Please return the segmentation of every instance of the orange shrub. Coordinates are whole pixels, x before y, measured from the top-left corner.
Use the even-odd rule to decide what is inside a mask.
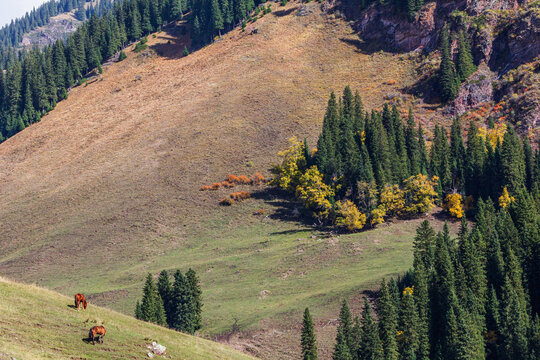
[[[387,81],[382,84],[390,85],[394,85],[398,83],[397,82],[395,79],[391,79]]]
[[[219,204],[223,206],[229,206],[233,205],[235,201],[232,199],[228,198],[224,198],[220,200]]]
[[[264,182],[265,180],[264,176],[259,172],[257,172],[253,175],[252,179],[252,183],[258,185]]]
[[[226,181],[231,182],[229,183],[233,183],[233,184],[238,182],[238,177],[232,174],[231,174],[227,176]]]
[[[220,183],[215,183],[211,186],[211,190],[217,190],[221,188],[222,184]]]
[[[230,188],[234,187],[234,183],[229,182],[229,181],[226,180],[222,182],[221,185],[225,188]]]
[[[250,198],[250,194],[246,191],[241,191],[239,192],[231,193],[229,197],[235,201],[241,201]]]
[[[264,215],[265,212],[264,209],[260,209],[256,211],[252,214],[258,216]]]
[[[237,182],[239,184],[251,184],[252,182],[252,180],[246,176],[245,175],[241,175],[236,179],[238,179]]]
[[[211,190],[211,186],[205,185],[203,185],[200,190],[200,191],[204,191]]]

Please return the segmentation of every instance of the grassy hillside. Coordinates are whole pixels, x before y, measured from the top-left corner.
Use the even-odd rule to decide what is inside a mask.
[[[321,126],[329,91],[341,91],[348,84],[359,90],[368,109],[380,106],[386,94],[412,82],[412,65],[395,54],[366,52],[347,23],[321,12],[317,3],[308,3],[308,16],[295,16],[297,2],[283,7],[273,4],[274,11],[250,26],[245,33],[237,30],[185,58],[181,55],[189,35],[182,35],[182,25],[149,37],[149,50],[136,54],[129,50],[127,60],[106,67],[101,81],[73,89],[67,99],[41,121],[0,145],[0,224],[0,273],[19,281],[33,282],[69,295],[79,291],[89,295],[91,301],[131,315],[146,273],[193,267],[200,276],[204,295],[204,335],[226,341],[266,358],[297,358],[298,321],[304,306],[309,305],[320,324],[322,351],[330,351],[324,340],[334,337],[332,322],[342,296],[359,297],[359,291],[374,286],[382,277],[403,272],[411,265],[411,243],[418,221],[383,226],[378,230],[337,237],[320,233],[294,216],[294,208],[266,188],[244,188],[255,193],[250,200],[226,209],[217,204],[230,191],[200,192],[200,186],[223,180],[229,173],[250,174],[256,171],[266,172],[290,136],[307,137],[313,146]],[[243,333],[227,336],[236,318]],[[264,208],[265,216],[253,216],[253,212]],[[248,35],[251,28],[258,28],[258,34]]]
[[[33,286],[17,284],[0,278],[0,310],[2,317],[0,324],[0,355],[7,354],[18,359],[133,359],[146,358],[146,346],[156,341],[167,347],[167,359],[252,359],[250,357],[218,343],[190,336],[137,320],[110,310],[91,305],[84,311],[77,312],[73,307],[73,299],[54,292]],[[103,344],[92,345],[84,340],[88,337],[88,329],[97,324],[105,326],[107,332]]]

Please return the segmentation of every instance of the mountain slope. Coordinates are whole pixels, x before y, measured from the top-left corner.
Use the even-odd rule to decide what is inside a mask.
[[[292,3],[283,8],[273,4],[274,12],[248,26],[246,33],[236,29],[216,42],[186,57],[180,57],[188,38],[178,26],[149,37],[149,50],[136,54],[129,50],[127,60],[105,67],[102,80],[72,90],[68,99],[40,121],[0,145],[0,223],[0,272],[16,280],[34,282],[67,294],[83,290],[93,301],[132,314],[146,272],[193,267],[200,276],[205,300],[204,331],[211,335],[227,332],[237,318],[241,329],[251,330],[288,317],[309,303],[317,314],[330,319],[340,297],[374,285],[383,276],[400,273],[410,267],[412,239],[416,223],[385,227],[378,230],[332,239],[297,219],[277,196],[265,189],[244,188],[258,193],[242,205],[225,208],[216,205],[230,191],[200,192],[200,186],[223,180],[228,175],[266,171],[290,136],[307,137],[312,146],[320,129],[329,91],[340,92],[348,84],[360,91],[367,109],[380,106],[385,95],[413,82],[410,63],[394,54],[366,52],[346,22],[322,13],[317,3],[308,3],[308,16],[295,16],[298,4]],[[268,217],[258,218],[251,214],[262,207]],[[249,35],[251,28],[258,28],[257,34]]]
[[[128,358],[139,359],[145,357],[148,352],[147,347],[153,340],[167,347],[167,359],[251,359],[251,357],[235,351],[223,345],[170,330],[129,317],[104,308],[100,308],[90,304],[86,311],[76,311],[73,307],[73,299],[54,292],[33,286],[14,283],[0,278],[0,292],[1,296],[0,309],[2,316],[0,323],[0,358],[3,353],[16,358],[29,359],[124,359]],[[88,337],[88,329],[97,324],[105,326],[107,332],[103,344],[93,345],[84,340]]]

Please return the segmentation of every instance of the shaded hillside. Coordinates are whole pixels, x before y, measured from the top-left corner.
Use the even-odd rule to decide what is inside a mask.
[[[75,311],[73,303],[73,298],[33,286],[19,284],[0,278],[0,292],[2,299],[0,303],[2,318],[0,322],[0,358],[10,357],[28,359],[120,359],[130,358],[135,359],[148,358],[147,354],[150,350],[145,347],[155,341],[166,346],[166,359],[253,359],[224,345],[187,335],[134,319],[107,309],[98,307],[90,304],[86,311]],[[93,345],[87,341],[88,331],[94,325],[104,325],[107,331],[103,344]]]

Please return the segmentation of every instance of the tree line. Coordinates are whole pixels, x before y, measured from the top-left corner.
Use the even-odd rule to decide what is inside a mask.
[[[450,213],[460,218],[466,210],[473,212],[479,199],[490,199],[503,208],[512,197],[521,192],[529,193],[540,202],[540,154],[537,148],[535,153],[527,137],[521,140],[510,125],[490,119],[486,127],[479,127],[472,120],[468,125],[466,141],[463,135],[464,130],[459,118],[454,118],[449,134],[444,127],[436,125],[429,149],[426,143],[426,134],[409,109],[406,122],[397,107],[385,104],[381,110],[366,111],[358,93],[354,94],[347,86],[339,100],[331,93],[316,149],[310,150],[308,144],[297,141],[287,150],[280,153],[281,163],[273,168],[275,176],[273,184],[295,195],[309,212],[331,224],[347,223],[356,222],[358,226],[348,226],[349,230],[362,228],[369,219],[373,226],[390,216],[410,216],[428,211],[436,202],[443,207],[451,203]],[[510,199],[501,203],[498,199],[504,194]]]
[[[534,200],[528,193],[520,193],[515,202],[506,209],[497,210],[492,200],[479,201],[475,224],[471,231],[463,220],[456,240],[451,237],[446,224],[442,232],[436,233],[426,220],[418,227],[414,241],[414,267],[400,280],[382,281],[376,303],[375,317],[369,301],[365,299],[361,318],[352,316],[346,301],[342,304],[333,356],[333,360],[417,360],[497,359],[506,360],[517,359],[530,360],[537,359],[540,352],[540,233],[539,212]],[[317,348],[311,315],[305,310],[301,342],[304,359],[317,359]]]
[[[101,72],[101,63],[110,58],[122,48],[144,36],[160,29],[163,24],[180,19],[186,13],[191,12],[192,34],[194,46],[201,46],[212,40],[213,36],[223,30],[229,30],[239,21],[245,18],[255,6],[254,0],[217,1],[197,0],[124,0],[111,2],[102,1],[104,8],[93,13],[89,19],[64,41],[60,40],[42,50],[36,49],[18,52],[12,47],[0,52],[1,62],[4,66],[4,71],[0,71],[0,142],[40,120],[42,116],[54,108],[57,102],[67,97],[67,90],[80,83],[88,73],[95,69]],[[107,11],[106,4],[111,4],[112,8]]]
[[[143,296],[141,301],[137,301],[135,312],[135,317],[141,320],[151,322],[190,334],[193,334],[202,327],[202,292],[197,275],[194,270],[190,269],[184,274],[178,269],[174,274],[172,284],[168,272],[164,270],[160,273],[157,283],[154,283],[152,274],[148,273],[143,291]]]
[[[5,53],[9,53],[10,48],[13,52],[17,48],[23,39],[23,35],[39,27],[46,25],[51,17],[61,14],[71,12],[75,10],[75,15],[81,22],[94,15],[101,15],[106,13],[112,6],[113,0],[101,0],[95,7],[93,3],[86,7],[85,4],[91,0],[50,0],[29,12],[20,18],[12,20],[10,24],[3,26],[0,30],[0,51],[2,62],[5,66]]]

